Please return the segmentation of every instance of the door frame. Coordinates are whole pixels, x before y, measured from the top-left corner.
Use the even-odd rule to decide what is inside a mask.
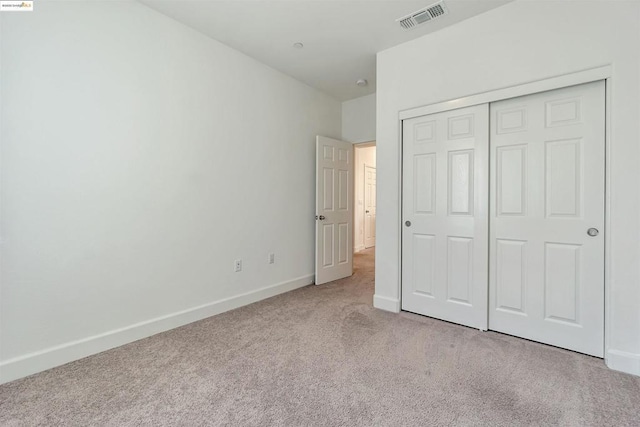
[[[357,202],[356,198],[357,192],[357,185],[355,177],[356,176],[355,172],[358,166],[356,162],[356,151],[362,148],[377,147],[376,139],[371,141],[368,141],[353,143],[354,151],[354,174],[353,195],[354,193],[353,202],[353,216],[354,223],[352,240],[354,243],[352,249],[353,253],[356,254],[356,229],[355,224],[357,208]],[[363,233],[363,247],[358,251],[364,250],[364,230]],[[363,210],[363,216],[362,220],[364,225],[364,207]],[[371,166],[376,168],[376,165]]]
[[[499,101],[581,84],[604,80],[605,84],[605,188],[604,257],[604,360],[608,364],[610,346],[611,304],[611,237],[609,231],[611,227],[611,133],[612,65],[606,65],[589,69],[536,81],[498,89],[442,102],[399,111],[398,115],[399,161],[398,166],[401,177],[403,172],[403,120],[471,106]],[[400,196],[397,207],[400,220],[397,225],[396,231],[398,236],[398,258],[399,262],[398,275],[398,313],[401,309],[402,303],[402,220],[403,216],[402,207],[403,194],[402,179],[400,179],[398,191]]]

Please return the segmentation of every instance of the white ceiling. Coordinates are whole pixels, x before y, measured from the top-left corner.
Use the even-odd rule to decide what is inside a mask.
[[[403,30],[395,19],[437,2],[435,0],[187,0],[139,0],[144,4],[268,65],[342,101],[374,93],[376,77],[376,53],[385,49],[443,28],[507,3],[512,0],[445,0],[449,13],[410,30]],[[367,87],[359,87],[354,83],[361,78],[367,79],[369,83]],[[305,48],[297,49],[291,45],[301,41]]]

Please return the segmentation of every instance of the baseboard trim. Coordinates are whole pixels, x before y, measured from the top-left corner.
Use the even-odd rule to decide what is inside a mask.
[[[363,245],[359,245],[361,246],[358,246],[354,248],[354,252],[359,252],[365,249],[365,246]]]
[[[606,363],[609,368],[615,370],[638,376],[640,376],[640,354],[611,349],[607,351]]]
[[[400,313],[400,301],[397,299],[395,299],[378,295],[374,295],[374,299],[373,303],[374,307],[379,309],[396,313]]]
[[[274,296],[312,284],[315,276],[311,274],[249,292],[202,305],[145,321],[97,335],[74,341],[0,362],[0,384],[15,380],[104,351],[136,341],[141,339],[231,310]]]

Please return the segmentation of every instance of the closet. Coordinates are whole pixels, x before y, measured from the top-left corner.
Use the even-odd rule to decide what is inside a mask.
[[[605,82],[604,80],[570,87],[403,120],[402,229],[402,309],[484,330],[489,329],[601,357],[604,351]]]

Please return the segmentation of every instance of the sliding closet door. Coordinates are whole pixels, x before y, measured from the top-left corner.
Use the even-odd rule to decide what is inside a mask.
[[[601,357],[604,349],[604,239],[605,91],[604,82],[597,82],[498,102],[491,104],[491,166],[490,305],[490,329]]]
[[[488,251],[488,168],[488,107],[486,104],[407,120],[403,121],[403,160],[402,309],[429,316],[481,329],[487,329]]]

